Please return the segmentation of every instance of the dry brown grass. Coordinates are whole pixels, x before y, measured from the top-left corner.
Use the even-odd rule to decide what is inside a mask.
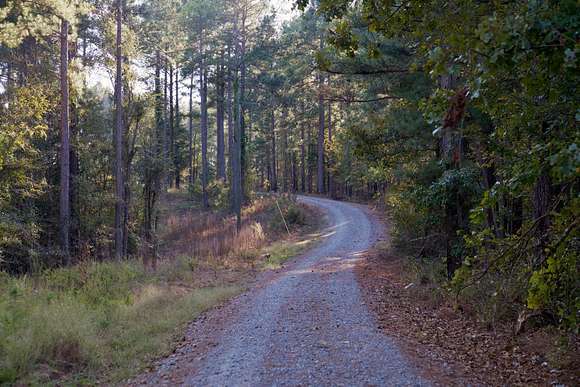
[[[170,260],[185,256],[195,261],[200,270],[204,267],[244,269],[255,266],[261,250],[273,241],[287,237],[285,229],[282,225],[281,217],[273,197],[263,197],[255,200],[251,205],[244,207],[242,215],[242,225],[239,232],[236,227],[235,217],[225,212],[204,212],[194,208],[186,209],[177,213],[173,212],[166,216],[162,226],[162,232],[160,238],[163,242],[160,252],[163,259]],[[278,199],[283,212],[285,213],[290,209],[302,206],[284,198]],[[172,207],[185,207],[175,203],[186,199],[177,195],[168,199],[174,202],[168,205]]]

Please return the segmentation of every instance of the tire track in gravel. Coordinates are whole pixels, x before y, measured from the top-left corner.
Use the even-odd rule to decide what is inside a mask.
[[[190,336],[213,337],[204,351],[192,349],[198,344],[186,344],[164,370],[162,363],[155,376],[142,379],[138,384],[205,386],[301,386],[306,385],[327,386],[425,386],[431,384],[422,378],[404,357],[394,341],[380,332],[371,313],[364,304],[353,269],[365,250],[371,247],[382,235],[382,227],[364,206],[319,198],[299,196],[299,200],[323,210],[328,218],[328,226],[322,243],[299,258],[285,271],[224,307],[222,313],[229,321],[212,334],[212,326],[220,317],[211,317],[197,325]]]

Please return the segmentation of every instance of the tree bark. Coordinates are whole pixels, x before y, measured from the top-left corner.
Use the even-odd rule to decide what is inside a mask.
[[[232,162],[232,169],[233,175],[232,179],[233,201],[233,208],[236,215],[236,224],[238,232],[241,228],[241,208],[243,191],[242,182],[242,128],[243,122],[242,113],[242,102],[240,86],[238,75],[238,70],[234,68],[234,131],[233,136],[234,154],[234,158]],[[238,45],[238,38],[237,19],[234,25],[234,56],[237,62],[240,52],[240,48]]]
[[[224,106],[225,100],[224,92],[225,94],[224,75],[224,52],[222,51],[220,55],[220,61],[218,68],[216,82],[216,88],[217,96],[216,100],[217,104],[216,109],[217,133],[217,175],[219,179],[226,180],[225,152],[224,135]]]
[[[238,232],[241,228],[241,214],[242,192],[241,167],[241,119],[240,93],[237,75],[234,81],[234,113],[235,117],[234,122],[234,134],[233,138],[234,152],[234,158],[232,162],[233,182],[232,190],[233,189],[234,212],[236,215],[236,223]]]
[[[305,161],[306,163],[305,146],[305,138],[304,127],[301,123],[300,128],[301,144],[300,149],[301,155],[300,153],[301,163],[301,178],[300,189],[302,193],[306,192],[306,168]]]
[[[193,97],[194,79],[194,75],[192,70],[190,81],[189,96],[189,110],[188,125],[189,129],[188,138],[189,143],[188,150],[188,157],[189,179],[189,186],[190,192],[193,192],[194,179],[193,156],[193,130],[194,132],[193,123]]]
[[[307,138],[307,148],[308,152],[307,157],[307,177],[308,193],[313,193],[313,177],[314,159],[313,161],[314,155],[314,147],[312,143],[312,130],[308,127]]]
[[[227,86],[226,95],[226,112],[227,116],[228,138],[228,169],[229,169],[228,173],[231,179],[232,174],[233,144],[233,112],[232,108],[233,104],[232,81],[232,69],[231,44],[228,48],[228,60],[227,77],[226,88]],[[232,185],[232,182],[229,184]]]
[[[163,127],[162,146],[163,150],[162,157],[162,169],[163,173],[161,178],[162,190],[165,191],[167,186],[167,179],[169,160],[169,128],[168,105],[168,62],[166,58],[164,61],[164,81],[163,104]]]
[[[209,208],[209,203],[207,190],[209,170],[207,156],[208,130],[207,107],[207,76],[205,67],[203,43],[203,28],[200,32],[199,41],[200,65],[200,94],[201,122],[200,126],[201,132],[201,146],[202,168],[202,204],[203,208]]]
[[[176,189],[180,189],[181,182],[180,167],[180,162],[179,143],[178,139],[180,131],[181,122],[179,100],[179,68],[176,64],[175,77],[175,125],[173,137],[173,160],[175,175],[175,185]]]
[[[298,183],[297,168],[296,163],[297,165],[296,152],[293,150],[291,153],[291,178],[292,182],[291,187],[293,193],[297,192],[298,188]]]
[[[288,156],[289,158],[288,149],[288,139],[287,126],[285,121],[281,129],[282,133],[282,139],[283,171],[283,184],[282,184],[284,193],[289,191],[288,182],[289,184],[289,163]],[[287,109],[288,108],[284,107],[282,116],[287,118]]]
[[[143,251],[143,264],[146,269],[150,268],[155,269],[156,265],[156,245],[154,233],[154,227],[156,215],[156,203],[161,190],[163,171],[158,169],[159,164],[163,169],[165,127],[164,124],[164,101],[161,88],[161,70],[162,64],[160,51],[157,50],[156,55],[154,84],[155,92],[155,119],[156,127],[149,146],[149,149],[145,150],[144,159],[147,161],[144,175],[143,196],[143,207],[142,234],[144,242]]]
[[[246,29],[247,7],[247,3],[244,3],[244,7],[242,13],[242,26],[240,36],[240,41],[238,58],[240,69],[239,102],[240,128],[240,175],[241,183],[240,200],[244,203],[246,196],[245,189],[245,178],[247,166],[246,144],[247,142],[246,134],[245,111],[246,75],[245,52],[246,54]]]
[[[70,160],[69,158],[70,168],[69,188],[70,192],[70,218],[69,241],[71,255],[73,256],[78,253],[81,236],[81,219],[79,193],[79,185],[80,165],[79,150],[77,146],[79,133],[79,113],[77,105],[73,100],[70,104]],[[69,60],[72,60],[76,55],[77,43],[75,40],[72,51],[69,48]]]
[[[331,151],[328,161],[328,192],[331,198],[335,197],[334,178],[332,168],[333,164],[332,153]],[[332,103],[330,100],[328,103],[328,140],[330,146],[333,142],[332,119]]]
[[[174,71],[173,66],[171,63],[169,66],[169,84],[168,88],[169,92],[169,132],[168,155],[168,167],[169,171],[168,176],[168,186],[172,188],[174,179],[173,179],[175,172],[173,167],[173,163],[174,153],[173,154],[175,138],[174,137],[175,128],[174,123],[175,123],[174,116],[174,100],[173,96],[174,76]]]
[[[549,216],[551,197],[551,179],[547,171],[543,171],[536,180],[533,193],[533,214],[534,220],[537,220],[537,224],[535,232],[536,241],[535,246],[535,265],[540,265],[544,262],[546,255],[545,251],[549,237],[548,234],[551,221]]]
[[[325,193],[325,186],[324,182],[325,178],[324,158],[325,120],[325,114],[323,90],[324,77],[320,71],[318,77],[318,84],[319,88],[318,93],[318,110],[319,116],[317,150],[318,155],[317,160],[317,192],[321,194]],[[320,40],[320,50],[323,50],[323,37],[321,33]]]
[[[276,144],[275,121],[275,114],[274,107],[272,107],[271,114],[271,144],[272,164],[271,168],[272,170],[272,174],[271,189],[276,192],[278,189],[277,161],[276,148]]]
[[[115,193],[116,197],[115,206],[115,257],[120,260],[123,256],[123,244],[124,239],[123,235],[124,217],[124,198],[125,186],[123,172],[123,145],[124,137],[123,114],[123,98],[122,73],[122,0],[117,0],[116,31],[116,70],[115,93],[115,180]]]
[[[59,212],[60,234],[60,245],[63,256],[67,265],[71,264],[69,229],[70,229],[70,163],[70,139],[69,116],[69,96],[68,73],[68,40],[69,22],[63,19],[61,22],[60,45],[60,77],[61,99],[61,131],[60,135],[61,139],[60,156],[60,201]]]
[[[155,138],[156,136],[155,147],[156,145],[155,153],[156,157],[160,157],[160,160],[155,160],[158,162],[162,160],[164,149],[164,135],[165,131],[164,124],[164,98],[161,89],[161,67],[162,67],[160,50],[156,50],[155,75],[154,83],[155,93],[155,115],[156,131]]]

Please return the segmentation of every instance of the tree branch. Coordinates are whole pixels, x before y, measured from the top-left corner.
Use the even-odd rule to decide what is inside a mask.
[[[324,98],[325,101],[335,102],[356,103],[365,103],[376,102],[385,100],[398,99],[403,99],[403,97],[393,96],[389,96],[379,97],[371,99],[362,100],[351,98],[344,96],[342,97],[338,97]]]

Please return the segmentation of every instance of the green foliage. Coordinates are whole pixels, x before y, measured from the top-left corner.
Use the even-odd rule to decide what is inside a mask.
[[[580,200],[576,197],[570,205],[555,220],[551,231],[557,236],[546,249],[546,262],[533,272],[529,281],[529,286],[527,298],[527,304],[530,309],[549,311],[558,318],[560,323],[577,331],[579,318],[580,304],[580,280],[578,274],[578,263],[580,247],[578,241],[580,234],[578,220],[580,216]]]
[[[458,205],[461,200],[463,206],[470,208],[473,204],[474,199],[477,198],[481,191],[480,186],[480,172],[475,168],[468,167],[458,169],[446,170],[441,177],[434,182],[426,189],[419,188],[414,194],[419,205],[431,211],[435,211],[439,209],[445,211],[446,208]]]
[[[296,202],[295,198],[291,196],[281,196],[276,199],[284,218],[284,220],[283,219],[275,203],[271,210],[272,214],[269,226],[274,230],[281,232],[287,232],[284,223],[285,221],[291,231],[294,228],[305,225],[307,217],[303,206]]]
[[[286,220],[289,225],[304,225],[306,221],[306,216],[303,208],[298,205],[294,203],[286,208],[285,215]]]
[[[89,3],[83,0],[47,0],[40,2],[32,2],[17,0],[9,0],[4,2],[0,8],[0,44],[12,48],[19,46],[26,38],[39,38],[49,36],[60,30],[61,19],[65,19],[74,25],[78,17],[89,12],[90,8]]]
[[[39,197],[46,188],[46,182],[33,178],[42,159],[42,155],[36,144],[47,137],[48,125],[47,115],[55,104],[48,95],[48,91],[42,88],[22,87],[15,90],[13,99],[7,108],[2,108],[0,118],[0,268],[12,268],[16,271],[25,271],[32,267],[37,254],[38,240],[41,231],[37,220],[38,212],[34,206],[24,205],[29,201]]]
[[[221,209],[227,209],[230,204],[230,197],[231,193],[229,187],[224,180],[213,180],[208,186],[207,190],[208,194],[211,199],[211,204],[212,208]]]

